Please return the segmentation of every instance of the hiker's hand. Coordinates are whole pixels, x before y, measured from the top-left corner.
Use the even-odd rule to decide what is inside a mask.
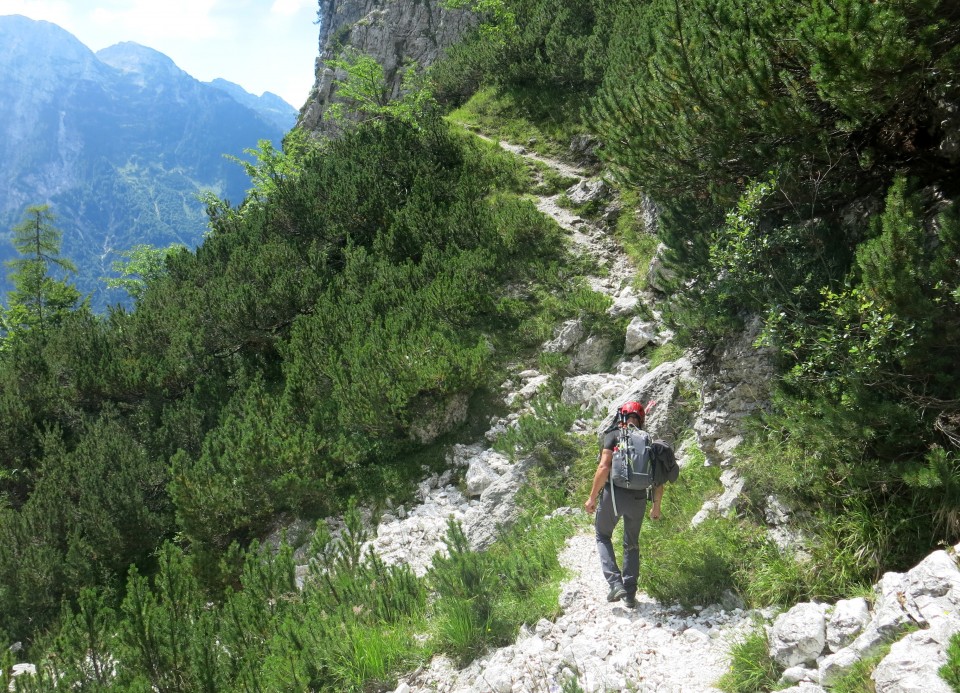
[[[650,520],[658,520],[662,518],[661,511],[659,505],[654,504],[650,511]]]
[[[588,514],[593,514],[596,509],[596,500],[589,498],[584,502],[584,507]]]

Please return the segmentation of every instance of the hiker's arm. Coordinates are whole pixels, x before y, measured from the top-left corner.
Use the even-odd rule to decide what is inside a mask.
[[[659,520],[661,517],[661,501],[665,488],[665,484],[654,488],[653,493],[653,503],[650,512],[650,516],[651,520]]]
[[[608,478],[611,466],[612,458],[612,450],[608,449],[604,449],[601,454],[600,460],[594,477],[590,495],[583,505],[587,512],[592,514],[596,510],[597,499],[602,488]]]

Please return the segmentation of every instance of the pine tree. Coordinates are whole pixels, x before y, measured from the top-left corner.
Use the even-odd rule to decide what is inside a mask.
[[[9,309],[6,313],[3,328],[6,335],[24,329],[37,328],[41,333],[77,305],[80,295],[75,286],[62,279],[55,278],[51,273],[56,269],[69,273],[76,273],[76,268],[72,262],[60,255],[62,232],[53,225],[54,217],[47,204],[28,207],[21,222],[13,227],[13,244],[21,257],[6,262],[11,269],[9,277],[14,287],[9,299]]]

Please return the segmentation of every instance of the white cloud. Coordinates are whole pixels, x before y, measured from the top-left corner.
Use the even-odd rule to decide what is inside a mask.
[[[150,36],[154,41],[161,39],[193,40],[214,38],[222,33],[222,21],[215,19],[213,15],[218,0],[164,0],[160,3],[156,0],[135,0],[131,2],[124,2],[120,8],[100,6],[91,12],[91,20],[96,24],[113,27],[119,33],[123,33],[140,42],[144,42],[141,37]]]
[[[69,3],[62,0],[0,0],[0,15],[22,15],[32,19],[49,21],[69,30],[69,26],[73,13]]]
[[[255,94],[268,90],[280,95],[295,107],[303,105],[313,81],[314,60],[318,54],[316,18],[317,0],[0,0],[0,14],[18,14],[55,23],[73,34],[91,49],[96,51],[122,41],[133,41],[166,54],[182,69],[202,81],[224,76]]]
[[[286,16],[292,16],[303,10],[316,8],[316,0],[274,0],[270,10],[271,14],[278,14]]]

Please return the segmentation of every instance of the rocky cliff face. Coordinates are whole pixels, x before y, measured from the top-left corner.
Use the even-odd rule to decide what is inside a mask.
[[[335,80],[345,77],[327,66],[326,61],[336,58],[347,47],[374,58],[383,66],[392,98],[399,95],[404,67],[415,63],[422,68],[430,65],[474,23],[474,16],[466,11],[442,9],[442,0],[321,0],[319,12],[321,18],[320,55],[316,64],[316,82],[306,103],[301,110],[300,126],[312,132],[325,133],[329,131],[323,120],[323,115],[330,103],[335,100]]]

